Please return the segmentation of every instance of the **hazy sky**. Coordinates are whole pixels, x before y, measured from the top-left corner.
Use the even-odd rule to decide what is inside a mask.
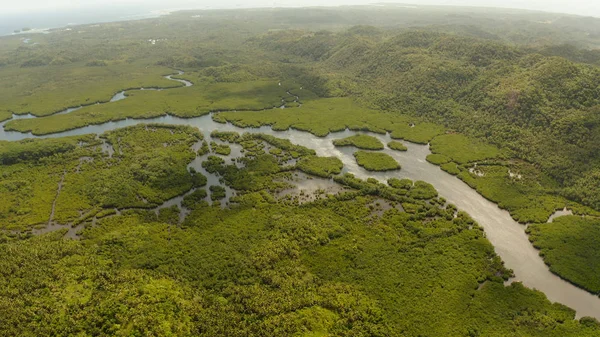
[[[144,8],[163,9],[186,8],[228,8],[251,7],[286,7],[336,5],[349,4],[347,5],[365,4],[379,2],[400,2],[413,4],[483,6],[530,9],[595,16],[600,17],[600,0],[398,0],[394,1],[386,0],[149,0],[10,0],[0,0],[0,14],[14,13],[32,11],[49,10],[56,12],[63,10],[84,10],[100,6],[112,6],[117,7],[122,6],[139,5]]]

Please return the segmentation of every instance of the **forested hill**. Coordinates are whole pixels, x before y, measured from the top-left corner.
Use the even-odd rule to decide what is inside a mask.
[[[600,19],[560,14],[512,10],[385,5],[360,7],[200,11],[182,11],[162,18],[97,25],[73,26],[72,30],[37,36],[31,45],[24,44],[16,37],[4,37],[0,46],[0,70],[5,80],[0,95],[4,110],[27,113],[38,103],[45,106],[44,115],[76,104],[71,84],[83,82],[79,74],[98,79],[89,100],[99,101],[120,89],[139,86],[143,79],[152,87],[167,85],[156,78],[158,74],[168,72],[167,67],[198,73],[201,81],[230,82],[280,77],[304,83],[320,96],[350,96],[371,107],[399,114],[421,116],[434,123],[510,150],[510,158],[532,163],[557,184],[549,184],[551,191],[600,209],[600,169],[599,136],[600,71],[597,65],[600,57]],[[41,93],[48,78],[53,78],[51,98],[31,99],[33,83]],[[104,72],[111,74],[106,82]],[[25,81],[24,72],[32,79]],[[154,46],[148,39],[158,41]]]
[[[416,29],[444,32],[505,42],[512,44],[531,47],[555,46],[567,43],[582,48],[592,49],[600,47],[600,19],[559,13],[496,8],[448,6],[410,6],[399,4],[381,4],[377,5],[361,6],[295,8],[279,8],[252,10],[187,11],[175,13],[174,16],[198,15],[204,20],[225,21],[235,19],[245,23],[252,23],[251,29],[283,29],[298,28],[314,30],[329,30],[340,31],[356,25],[368,25],[381,27],[389,30]]]
[[[328,32],[307,33],[303,31],[273,32],[253,41],[257,46],[280,54],[283,59],[299,58],[311,64],[311,71],[322,79],[315,91],[327,96],[357,96],[367,104],[378,109],[421,116],[452,129],[509,149],[514,157],[533,163],[558,182],[562,194],[575,198],[596,208],[600,208],[600,146],[600,68],[554,56],[547,56],[494,41],[412,29],[395,35],[373,27],[361,26],[337,34]]]

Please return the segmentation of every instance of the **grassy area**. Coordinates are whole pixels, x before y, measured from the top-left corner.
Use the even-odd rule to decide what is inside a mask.
[[[407,151],[408,149],[404,144],[398,141],[392,141],[387,144],[388,148],[389,148],[396,151]]]
[[[333,141],[334,145],[339,147],[348,146],[353,146],[365,150],[382,150],[384,147],[382,143],[376,138],[372,136],[361,134],[356,135],[341,139],[337,139]]]
[[[143,61],[131,63],[119,62],[103,67],[89,67],[81,63],[34,67],[30,68],[18,67],[0,67],[0,94],[0,101],[4,102],[2,108],[18,114],[30,113],[39,116],[46,116],[72,107],[95,104],[97,102],[108,102],[115,93],[132,88],[170,88],[182,86],[180,83],[163,78],[164,75],[173,74],[174,70],[164,67],[151,65]]]
[[[12,113],[9,111],[4,110],[0,110],[0,122],[6,121],[7,120],[11,118],[12,118]]]
[[[339,158],[333,157],[325,157],[309,156],[301,159],[298,163],[296,167],[303,172],[325,178],[342,173],[343,164]]]
[[[461,169],[457,164],[453,162],[449,162],[441,165],[441,169],[453,175],[457,175],[461,173]]]
[[[92,124],[98,124],[130,118],[151,118],[169,114],[181,117],[195,117],[207,114],[212,111],[233,110],[259,110],[278,106],[286,90],[272,81],[256,81],[237,83],[199,83],[194,86],[160,91],[147,90],[141,91],[127,91],[127,99],[114,102],[86,107],[68,114],[51,116],[33,119],[25,119],[10,121],[4,126],[6,130],[25,132],[41,135],[59,132],[82,127]]]
[[[548,193],[553,184],[541,187],[539,181],[544,181],[535,168],[527,164],[523,163],[511,168],[501,165],[493,165],[477,166],[476,171],[463,170],[457,175],[460,178],[488,199],[498,204],[498,206],[509,211],[514,219],[522,223],[544,223],[554,211],[565,207],[569,201],[560,196]],[[517,171],[520,176],[511,176],[510,169]]]
[[[369,131],[377,133],[391,132],[392,137],[418,143],[427,143],[434,137],[442,133],[444,129],[438,125],[427,123],[421,123],[411,128],[410,123],[415,119],[404,115],[392,114],[365,108],[350,98],[327,98],[323,99],[313,99],[306,102],[300,108],[259,111],[255,112],[224,112],[215,116],[216,120],[227,121],[241,127],[257,127],[269,124],[274,130],[285,130],[292,128],[309,132],[317,136],[325,136],[331,132],[341,131],[347,129]]]
[[[417,199],[422,199],[426,200],[436,198],[438,194],[434,187],[430,184],[426,182],[422,181],[416,181],[409,191],[408,196]]]
[[[450,162],[451,162],[451,158],[441,154],[431,154],[426,157],[426,159],[427,161],[435,165],[439,165],[446,164]]]
[[[524,162],[505,160],[507,152],[498,148],[459,134],[447,134],[436,137],[431,143],[431,149],[434,153],[427,156],[427,161],[436,165],[440,165],[443,170],[458,177],[475,189],[486,198],[496,203],[502,208],[508,210],[513,218],[522,223],[544,223],[554,211],[564,208],[570,202],[565,198],[557,193],[558,184],[532,165]],[[587,215],[594,211],[588,210]],[[477,165],[477,161],[482,163]]]
[[[392,157],[387,154],[383,153],[360,151],[356,151],[354,155],[358,164],[367,170],[372,171],[384,171],[399,170],[401,167]]]
[[[503,152],[495,146],[471,139],[461,134],[446,134],[444,135],[440,135],[431,141],[431,151],[435,154],[440,154],[459,164],[463,164],[491,159],[502,158],[503,156]]]
[[[210,146],[213,152],[213,153],[226,156],[231,154],[231,147],[226,144],[218,144],[214,142],[211,142]]]
[[[550,223],[538,224],[527,227],[531,242],[540,250],[540,254],[552,272],[569,281],[595,294],[600,294],[600,281],[597,277],[600,273],[600,252],[596,248],[600,243],[600,218],[588,218],[577,216],[564,216],[555,219]]]

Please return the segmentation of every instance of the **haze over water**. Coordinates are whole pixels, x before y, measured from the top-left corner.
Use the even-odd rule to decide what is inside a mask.
[[[153,17],[175,10],[188,9],[233,9],[237,8],[278,7],[332,6],[351,5],[364,5],[378,3],[398,3],[402,1],[378,0],[276,0],[251,0],[247,1],[235,0],[222,0],[217,2],[210,0],[174,0],[166,2],[161,0],[142,1],[138,0],[122,0],[118,1],[100,0],[83,0],[75,1],[59,0],[51,2],[39,0],[26,0],[8,4],[0,4],[0,35],[7,35],[26,27],[39,29],[64,27],[70,24],[86,24],[100,22],[120,21]],[[548,11],[600,17],[600,6],[596,5],[595,1],[583,0],[547,0],[543,1],[533,0],[523,0],[519,1],[511,0],[413,0],[408,2],[417,5],[437,5],[515,8]]]

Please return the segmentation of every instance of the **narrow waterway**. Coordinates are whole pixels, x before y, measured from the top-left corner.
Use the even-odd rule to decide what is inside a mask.
[[[263,133],[287,139],[292,142],[315,150],[319,156],[334,156],[340,158],[345,166],[345,170],[363,179],[373,177],[383,182],[392,177],[422,180],[430,183],[438,190],[440,195],[471,215],[484,229],[488,238],[494,246],[499,256],[505,261],[506,267],[513,269],[516,277],[510,281],[519,281],[528,287],[543,291],[551,301],[564,304],[576,310],[578,317],[589,316],[600,318],[600,298],[572,285],[551,273],[539,255],[538,251],[531,245],[525,232],[525,227],[514,221],[508,213],[486,199],[459,179],[443,171],[438,167],[427,162],[426,157],[430,152],[428,145],[420,145],[404,142],[408,149],[405,153],[387,149],[383,150],[396,159],[403,166],[401,171],[378,173],[368,172],[357,165],[353,155],[356,149],[347,147],[337,148],[333,146],[332,140],[360,133],[348,130],[331,134],[326,137],[320,138],[308,133],[294,130],[274,131],[269,127],[242,129],[229,124],[214,123],[210,114],[202,117],[186,119],[170,116],[166,116],[144,120],[126,120],[101,124],[64,132],[35,138],[48,138],[104,132],[141,123],[159,123],[194,126],[209,136],[212,130]],[[17,140],[35,137],[30,134],[24,134],[13,132],[6,132],[0,129],[0,140]],[[389,135],[374,135],[386,144],[391,140]],[[200,161],[195,161],[191,166],[202,172]],[[234,192],[227,190],[227,200]],[[181,200],[172,200],[176,205]]]

